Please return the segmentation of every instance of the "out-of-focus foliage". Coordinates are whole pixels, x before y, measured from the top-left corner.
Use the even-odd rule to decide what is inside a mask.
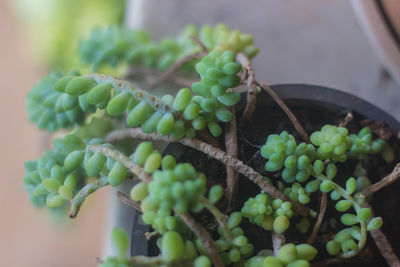
[[[77,51],[77,40],[88,34],[89,31],[95,27],[101,26],[118,25],[122,25],[125,5],[125,0],[21,0],[14,0],[13,2],[15,11],[18,17],[24,23],[26,31],[29,37],[29,43],[25,45],[31,52],[36,60],[43,65],[50,68],[59,67],[65,70],[69,70],[78,66],[82,69],[79,59],[76,55]]]

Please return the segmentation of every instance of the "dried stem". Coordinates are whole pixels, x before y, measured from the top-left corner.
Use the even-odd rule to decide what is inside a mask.
[[[235,158],[238,158],[238,150],[236,121],[235,108],[232,106],[231,110],[233,117],[230,122],[226,124],[225,133],[225,141],[226,153]],[[231,167],[227,166],[226,169],[226,186],[225,195],[230,203],[233,197],[234,197],[238,190],[237,180],[238,178],[236,171]]]
[[[262,82],[258,81],[256,81],[257,84],[267,92],[280,107],[286,114],[289,118],[297,131],[305,142],[310,143],[308,134],[307,133],[302,126],[296,117],[283,101],[271,88]]]
[[[203,42],[197,37],[193,35],[190,36],[190,37],[192,40],[194,42],[200,47],[202,51],[207,53],[208,52],[207,48]]]
[[[396,164],[396,165],[391,173],[383,178],[378,182],[368,187],[361,191],[362,194],[366,197],[371,194],[387,186],[388,186],[394,182],[399,178],[400,178],[400,163]]]
[[[389,266],[394,267],[400,267],[400,262],[398,258],[394,252],[389,242],[383,232],[379,229],[378,230],[374,230],[369,232],[373,238],[377,247],[388,264]],[[367,207],[372,211],[372,207],[367,203],[365,203],[364,206]],[[373,212],[371,218],[375,217],[374,216]]]
[[[286,243],[286,239],[284,235],[283,234],[279,234],[272,232],[272,238],[273,246],[274,256],[278,256],[277,255],[281,247]]]
[[[150,84],[148,89],[154,88],[155,87],[163,83],[163,82],[167,80],[178,70],[185,64],[195,59],[199,59],[203,57],[203,56],[207,54],[206,52],[200,52],[198,53],[190,54],[181,58],[181,59],[176,62],[166,71],[160,76],[157,78]]]
[[[145,82],[149,84],[153,83],[161,74],[157,71],[152,70],[148,69],[137,69],[133,70],[130,70],[126,76],[124,77],[127,79],[136,79],[139,75],[139,77],[143,77]],[[181,76],[175,75],[172,76],[167,79],[172,82],[186,87],[190,87],[197,80],[191,80]]]
[[[207,251],[215,267],[224,267],[224,265],[220,256],[217,251],[214,240],[212,238],[206,229],[201,225],[195,221],[193,217],[186,213],[180,215],[180,217],[185,224],[192,230],[201,241],[203,245]]]
[[[236,57],[236,61],[237,61],[241,64],[244,71],[244,75],[247,87],[247,103],[245,109],[241,118],[241,123],[250,121],[256,105],[256,101],[257,85],[255,81],[255,75],[249,59],[245,54],[241,53],[237,53]]]
[[[227,241],[231,243],[233,239],[232,234],[227,224],[227,216],[224,214],[210,202],[207,198],[203,197],[199,197],[199,202],[203,204],[210,212],[215,218],[217,221],[223,232],[224,237]]]
[[[193,83],[197,81],[198,80],[191,80],[178,76],[172,76],[170,80],[174,83],[181,85],[185,87],[190,88]]]
[[[102,177],[84,186],[76,195],[71,201],[71,205],[69,213],[69,217],[72,219],[76,218],[77,214],[78,214],[81,207],[86,198],[92,193],[105,186],[109,184],[108,179],[107,177]]]
[[[320,208],[318,216],[315,224],[313,228],[312,232],[309,237],[307,241],[308,244],[312,244],[314,241],[316,237],[321,226],[326,209],[327,201],[327,195],[326,193],[322,193],[321,197]]]
[[[198,134],[199,139],[213,146],[222,150],[223,148],[223,146],[212,136],[211,136],[207,130],[201,130],[203,131],[199,131]]]
[[[162,135],[155,133],[147,134],[142,132],[140,128],[131,128],[127,129],[117,130],[110,133],[106,138],[107,142],[112,142],[129,137],[134,138],[157,140],[168,142],[177,142],[202,152],[218,160],[224,164],[233,168],[238,172],[242,174],[255,183],[266,193],[274,198],[278,198],[282,200],[291,202],[293,207],[294,211],[303,216],[314,216],[307,207],[293,201],[272,185],[265,180],[263,176],[252,168],[241,161],[227,154],[223,151],[199,140],[188,138],[184,138],[177,140],[167,135]]]
[[[339,127],[346,127],[348,124],[349,123],[354,119],[354,115],[350,110],[346,115],[346,117],[339,123]]]
[[[142,212],[141,207],[141,206],[140,202],[137,202],[130,199],[127,195],[120,191],[118,191],[117,193],[117,197],[121,200],[120,201],[127,205],[132,207],[141,212]]]

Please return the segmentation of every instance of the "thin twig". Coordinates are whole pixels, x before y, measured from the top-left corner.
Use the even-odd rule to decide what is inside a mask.
[[[226,124],[225,131],[225,141],[226,153],[230,155],[235,158],[238,158],[238,148],[237,135],[236,120],[235,109],[233,106],[230,110],[234,116],[230,122]],[[236,171],[232,167],[226,166],[226,187],[225,194],[228,200],[228,203],[231,203],[232,198],[234,197],[238,190],[238,185],[237,181],[238,177]]]
[[[155,87],[161,84],[165,81],[167,80],[178,70],[185,64],[195,59],[199,59],[203,57],[203,56],[207,54],[206,52],[200,52],[198,53],[190,54],[186,56],[183,57],[176,62],[166,71],[160,76],[156,79],[150,84],[148,89],[154,88]]]
[[[177,140],[170,136],[166,135],[161,135],[157,133],[153,133],[147,134],[142,132],[141,128],[130,128],[128,129],[122,129],[111,132],[106,138],[107,142],[112,142],[129,137],[142,139],[159,140],[167,142],[177,142],[202,152],[218,160],[224,164],[233,168],[239,173],[243,174],[245,176],[250,180],[255,183],[266,193],[274,198],[278,198],[284,201],[288,201],[292,203],[293,210],[304,217],[313,216],[310,209],[292,200],[286,196],[271,184],[266,181],[263,176],[252,168],[241,161],[229,155],[223,151],[197,139],[191,138],[184,138]]]
[[[175,83],[179,85],[181,85],[185,87],[190,88],[192,84],[198,81],[199,80],[193,80],[187,79],[183,77],[179,76],[172,76],[170,80],[174,83]]]
[[[211,136],[207,130],[203,130],[198,132],[198,138],[203,141],[213,146],[222,150],[223,148],[223,146],[212,136]]]
[[[321,197],[320,208],[318,216],[315,224],[313,228],[312,232],[309,237],[307,241],[308,244],[312,244],[314,241],[316,237],[321,226],[326,209],[327,201],[327,195],[326,193],[322,193]]]
[[[200,47],[202,51],[207,53],[208,52],[207,48],[203,42],[196,36],[192,35],[190,35],[190,37],[192,40],[194,42]]]
[[[289,118],[297,131],[305,142],[310,143],[308,134],[307,133],[302,126],[296,117],[279,96],[268,86],[262,82],[258,81],[256,81],[257,84],[267,92],[280,107],[286,114]]]
[[[140,202],[137,202],[130,199],[127,195],[120,191],[118,191],[117,193],[117,197],[121,200],[120,201],[127,205],[132,207],[141,212],[142,212],[141,207],[141,206]]]
[[[230,230],[227,224],[227,220],[228,220],[227,216],[224,214],[216,207],[206,198],[202,196],[198,198],[199,202],[203,204],[215,218],[222,230],[224,238],[230,243],[232,243],[233,238]]]
[[[272,238],[273,246],[274,256],[277,256],[279,251],[284,244],[286,243],[286,239],[284,235],[283,234],[279,234],[272,232]]]
[[[362,194],[366,197],[375,192],[387,186],[388,186],[394,182],[399,178],[400,178],[400,163],[397,163],[392,172],[388,175],[383,178],[378,182],[375,183],[361,191]]]
[[[339,123],[339,127],[346,127],[348,124],[349,123],[354,119],[354,115],[350,110],[346,115],[346,117]]]
[[[252,115],[255,109],[256,103],[257,85],[255,81],[255,75],[249,59],[245,54],[241,53],[237,53],[236,56],[236,61],[237,61],[241,64],[243,69],[244,69],[244,75],[247,87],[247,103],[245,109],[241,118],[241,123],[250,121],[252,117]]]
[[[78,214],[83,203],[90,194],[105,186],[109,184],[108,179],[107,177],[102,177],[84,186],[75,196],[71,201],[71,205],[69,213],[69,218],[73,219],[76,218],[77,214]]]
[[[211,237],[207,230],[201,225],[195,221],[193,217],[186,213],[180,215],[180,217],[185,224],[192,230],[201,241],[203,245],[207,251],[215,267],[224,267],[224,265],[220,256],[216,248],[215,242],[214,241]]]
[[[148,69],[136,69],[134,70],[130,70],[126,76],[125,75],[126,79],[136,79],[138,76],[144,78],[144,79],[147,84],[151,84],[152,83],[161,75],[160,72]],[[188,79],[184,77],[176,75],[175,75],[168,77],[168,81],[187,87],[190,87],[193,83],[197,81],[198,80],[194,80]]]
[[[376,245],[389,266],[394,267],[400,267],[400,262],[398,258],[394,252],[389,242],[383,232],[379,229],[377,230],[369,231],[374,240]],[[375,217],[374,216],[372,208],[370,204],[366,203],[365,202],[364,206],[369,208],[372,212],[372,214],[371,218]]]

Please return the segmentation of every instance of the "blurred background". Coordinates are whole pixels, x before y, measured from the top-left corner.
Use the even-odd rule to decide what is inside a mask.
[[[39,158],[50,137],[38,129],[26,119],[25,95],[37,81],[52,68],[60,68],[68,71],[74,68],[84,70],[88,67],[79,62],[76,52],[78,41],[96,26],[125,24],[129,27],[142,27],[149,30],[151,36],[158,39],[164,36],[173,36],[187,23],[214,25],[220,22],[254,35],[256,45],[262,49],[254,62],[257,78],[270,84],[285,83],[307,83],[327,86],[353,93],[375,104],[396,118],[400,119],[400,5],[399,0],[332,0],[328,1],[306,0],[293,1],[283,0],[263,0],[243,1],[235,0],[205,1],[171,0],[167,1],[151,0],[92,0],[1,0],[0,6],[0,164],[2,183],[0,187],[0,266],[95,266],[95,256],[102,256],[103,240],[107,233],[107,223],[112,213],[108,209],[111,199],[116,197],[107,189],[103,189],[88,199],[77,219],[73,221],[53,216],[32,206],[22,185],[23,161]]]

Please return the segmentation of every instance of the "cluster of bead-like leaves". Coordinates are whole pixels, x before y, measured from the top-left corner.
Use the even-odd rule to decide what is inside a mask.
[[[46,205],[50,208],[70,208],[70,217],[76,216],[82,203],[89,194],[106,185],[118,186],[127,178],[139,180],[131,190],[130,198],[141,208],[143,222],[151,226],[154,231],[151,236],[158,235],[157,244],[161,252],[160,257],[126,257],[129,240],[122,229],[117,228],[112,231],[112,241],[116,256],[103,260],[103,266],[184,266],[189,263],[197,267],[208,267],[214,259],[209,246],[187,223],[188,214],[208,211],[218,223],[214,246],[224,265],[255,267],[260,266],[308,266],[318,251],[310,245],[286,243],[275,254],[270,248],[254,253],[254,249],[240,225],[243,218],[274,235],[283,235],[291,226],[291,222],[297,215],[292,205],[299,203],[305,205],[310,203],[312,194],[319,191],[330,194],[338,212],[342,212],[341,221],[347,228],[342,229],[325,245],[330,255],[354,256],[366,245],[366,231],[378,229],[382,224],[382,218],[372,218],[371,210],[363,206],[365,200],[360,192],[366,184],[350,177],[342,187],[334,180],[338,172],[337,164],[353,159],[362,160],[373,154],[382,153],[383,158],[388,161],[392,158],[390,147],[381,139],[373,140],[370,128],[364,128],[357,134],[349,134],[346,128],[327,124],[310,136],[311,143],[299,142],[288,132],[269,135],[259,153],[266,159],[265,170],[279,179],[266,179],[271,186],[276,185],[288,198],[274,198],[264,192],[249,198],[240,208],[226,216],[215,206],[223,195],[222,185],[215,185],[207,189],[207,177],[189,163],[177,163],[172,155],[163,155],[153,148],[152,142],[141,142],[134,151],[92,136],[105,136],[107,129],[140,127],[143,133],[156,133],[169,136],[176,140],[195,137],[198,131],[206,129],[216,138],[223,134],[223,123],[230,122],[234,115],[229,109],[239,102],[241,95],[232,89],[241,84],[240,74],[242,67],[236,60],[236,54],[240,52],[251,58],[259,51],[253,45],[252,36],[219,25],[213,29],[207,26],[199,30],[192,26],[187,27],[176,39],[165,39],[158,43],[152,42],[145,32],[111,28],[105,31],[95,30],[88,40],[81,42],[81,57],[96,69],[106,64],[128,63],[134,66],[164,70],[185,56],[202,51],[195,39],[202,43],[209,52],[199,60],[193,60],[188,69],[195,70],[201,78],[190,87],[178,90],[176,96],[166,95],[159,97],[138,88],[132,83],[101,74],[82,75],[76,71],[68,73],[54,72],[42,80],[28,95],[29,118],[41,128],[53,132],[59,129],[70,129],[79,126],[74,132],[54,140],[53,148],[37,161],[26,162],[24,182],[33,203],[38,206]],[[95,128],[97,123],[111,119],[115,122],[95,133],[84,134],[83,128]],[[302,234],[309,233],[310,218],[302,218],[295,228]]]

